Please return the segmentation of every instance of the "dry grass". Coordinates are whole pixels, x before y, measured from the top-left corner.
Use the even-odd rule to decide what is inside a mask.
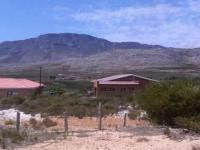
[[[68,120],[69,128],[93,128],[91,129],[97,128],[97,125],[98,121],[96,117],[85,117],[81,119],[80,119],[76,117],[69,117]],[[102,127],[105,129],[113,129],[124,126],[123,125],[123,117],[118,117],[110,116],[102,119]],[[132,120],[131,120],[127,118],[127,126],[137,125],[141,125],[148,124],[150,123],[146,121]],[[60,117],[51,117],[52,120],[56,122],[57,122],[57,124],[56,128],[63,128],[64,126],[64,119]]]

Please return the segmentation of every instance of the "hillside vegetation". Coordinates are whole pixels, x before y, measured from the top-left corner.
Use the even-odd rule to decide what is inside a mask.
[[[151,45],[134,42],[112,42],[104,39],[82,34],[63,33],[61,34],[47,34],[39,36],[35,38],[27,39],[23,40],[15,41],[4,42],[0,43],[0,64],[1,68],[6,68],[10,67],[13,69],[16,67],[29,68],[34,65],[41,65],[43,66],[48,65],[48,69],[53,69],[57,68],[61,66],[66,66],[73,70],[80,71],[85,71],[120,70],[128,70],[150,68],[183,68],[186,66],[192,66],[188,69],[198,69],[200,60],[200,53],[199,49],[188,49],[170,48],[158,45]]]

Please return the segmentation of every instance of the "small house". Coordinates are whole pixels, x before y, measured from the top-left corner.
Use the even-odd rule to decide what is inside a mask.
[[[102,97],[127,97],[133,95],[134,91],[138,89],[143,87],[151,82],[158,82],[160,81],[156,80],[132,74],[122,74],[120,75],[116,75],[103,78],[99,79],[93,81],[93,86],[95,95],[97,98]]]
[[[17,96],[30,96],[35,92],[39,92],[41,87],[43,87],[43,85],[37,82],[26,79],[7,78],[0,78],[0,97]]]

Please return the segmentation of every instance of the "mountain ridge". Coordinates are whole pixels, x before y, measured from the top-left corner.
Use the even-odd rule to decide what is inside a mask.
[[[69,33],[51,33],[47,34],[41,35],[40,36],[23,40],[11,41],[7,41],[0,43],[0,61],[1,65],[16,64],[25,64],[44,63],[61,62],[75,68],[93,68],[106,69],[113,68],[117,69],[122,68],[133,69],[139,67],[141,68],[146,67],[150,67],[181,66],[190,64],[195,65],[199,65],[200,59],[200,52],[199,48],[191,49],[185,49],[169,47],[165,47],[160,45],[152,45],[144,44],[137,42],[112,42],[108,40],[102,38],[98,38],[90,35],[85,34]]]

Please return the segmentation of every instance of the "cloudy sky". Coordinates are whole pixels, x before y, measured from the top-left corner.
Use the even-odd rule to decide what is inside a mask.
[[[64,32],[89,34],[95,36],[105,38],[112,41],[133,41],[150,44],[158,44],[166,46],[181,47],[200,47],[200,0],[0,0],[0,42],[10,40],[18,40],[37,36],[41,34],[52,33],[62,33]]]

